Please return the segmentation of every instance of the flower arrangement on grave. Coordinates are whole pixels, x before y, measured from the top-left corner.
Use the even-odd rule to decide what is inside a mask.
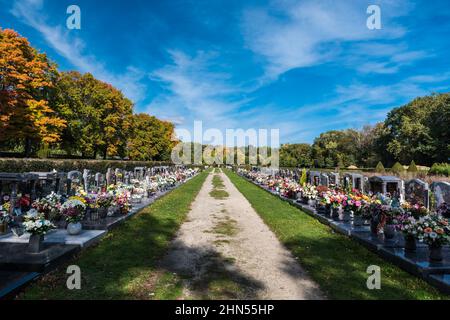
[[[102,193],[97,194],[96,201],[96,206],[99,208],[109,208],[112,204],[114,197],[112,194],[106,192],[102,192]]]
[[[416,249],[416,238],[418,237],[417,220],[412,216],[409,213],[405,213],[397,217],[399,221],[398,230],[403,234],[405,241],[405,249],[408,250],[412,250],[412,251]]]
[[[45,235],[49,231],[57,227],[49,220],[45,218],[44,214],[40,213],[35,209],[30,209],[24,217],[23,225],[26,231],[27,232],[33,235]]]
[[[450,241],[450,228],[448,220],[437,214],[432,214],[419,218],[416,223],[418,241],[422,241],[432,247],[440,247],[449,243]]]
[[[23,194],[19,194],[18,197],[16,204],[16,207],[19,208],[24,211],[29,209],[31,205],[31,199],[30,195],[26,194],[22,195]]]
[[[61,212],[64,217],[65,217],[67,222],[72,223],[77,223],[79,222],[83,219],[85,214],[86,206],[85,202],[80,199],[80,197],[74,196],[75,197],[70,197],[67,201],[62,204],[61,208]]]
[[[318,192],[315,186],[314,185],[306,184],[306,185],[302,187],[302,196],[307,199],[310,200],[316,200],[318,195]]]
[[[131,205],[129,199],[129,195],[126,193],[121,193],[114,196],[113,205],[117,206],[119,209],[121,214],[126,214],[130,211],[132,206]]]
[[[402,205],[402,208],[406,211],[410,213],[411,215],[417,219],[423,216],[425,216],[430,213],[426,207],[419,204],[415,204],[413,205],[408,202],[404,202]]]
[[[62,199],[61,195],[51,192],[52,193],[43,198],[36,200],[32,203],[32,208],[36,209],[40,213],[44,214],[46,218],[52,221],[57,220],[60,216],[60,211],[62,203]]]

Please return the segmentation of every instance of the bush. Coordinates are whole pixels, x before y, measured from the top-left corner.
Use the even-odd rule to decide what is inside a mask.
[[[377,166],[376,164],[375,172],[379,173],[383,173],[385,172],[385,168],[383,164],[381,163],[383,162],[378,162]]]
[[[418,172],[418,169],[414,161],[415,160],[412,160],[407,170],[409,172],[413,172],[411,173]]]
[[[450,176],[450,164],[448,163],[434,163],[430,169],[428,173],[430,175],[439,175]]]
[[[88,169],[94,172],[106,173],[108,168],[118,168],[131,171],[136,167],[144,166],[148,167],[164,165],[169,165],[172,163],[166,162],[136,161],[106,160],[78,160],[66,159],[62,160],[58,159],[57,160],[49,159],[40,159],[0,158],[0,172],[12,172],[16,173],[29,172],[48,172],[54,169],[58,171],[67,172],[74,170],[82,171],[84,169]]]
[[[300,185],[302,186],[306,185],[307,179],[307,173],[305,168],[303,168],[302,173],[300,180]]]
[[[392,173],[396,174],[400,174],[404,172],[404,169],[402,165],[398,162],[396,162],[391,169]]]

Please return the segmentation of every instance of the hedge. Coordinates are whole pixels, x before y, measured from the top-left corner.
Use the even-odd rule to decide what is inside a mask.
[[[136,167],[149,167],[156,166],[171,165],[172,163],[168,162],[146,161],[132,161],[110,160],[88,160],[66,159],[40,159],[18,158],[0,158],[0,172],[15,172],[19,173],[26,172],[48,172],[54,169],[58,171],[68,172],[74,170],[82,171],[84,169],[88,169],[94,172],[106,173],[108,168],[118,168],[131,171]]]

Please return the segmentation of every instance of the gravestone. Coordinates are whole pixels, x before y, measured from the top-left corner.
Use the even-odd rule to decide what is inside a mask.
[[[61,195],[66,195],[68,194],[67,185],[67,174],[66,174],[63,172],[58,172],[57,174],[56,187],[57,193]]]
[[[431,188],[434,194],[434,195],[436,202],[436,207],[439,207],[442,203],[450,204],[450,183],[440,181],[442,182],[434,182],[431,184]]]
[[[116,183],[123,182],[123,172],[120,168],[116,168],[114,171],[115,179],[116,179]]]
[[[309,183],[312,185],[318,186],[320,183],[320,172],[316,171],[310,171],[309,174]]]
[[[320,176],[320,184],[323,186],[329,187],[330,182],[328,181],[330,180],[328,175],[324,173],[323,172]]]
[[[99,191],[100,191],[104,185],[105,179],[103,174],[98,172],[99,173],[96,173],[94,178],[95,182],[95,186],[98,192]]]
[[[106,180],[107,186],[114,184],[115,184],[115,179],[113,170],[110,168],[108,168],[106,174]]]
[[[134,174],[135,178],[139,180],[140,181],[142,181],[145,175],[145,167],[135,167],[134,170]]]
[[[85,192],[89,193],[90,181],[90,176],[91,178],[90,170],[86,169],[84,169],[83,172],[83,183]]]
[[[128,185],[130,184],[131,178],[131,172],[127,171],[125,171],[124,174],[124,183]]]
[[[329,181],[330,185],[332,185],[336,187],[339,187],[340,185],[340,180],[339,173],[337,173],[333,172],[329,174]]]
[[[405,182],[405,200],[413,205],[417,204],[425,207],[429,210],[429,184],[419,179],[413,179]]]
[[[70,171],[67,175],[67,185],[68,195],[72,196],[75,195],[76,189],[81,186],[82,186],[82,182],[83,176],[81,172],[77,171]]]

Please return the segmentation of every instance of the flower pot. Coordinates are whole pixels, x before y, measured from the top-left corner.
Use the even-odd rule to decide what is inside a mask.
[[[377,219],[374,217],[372,217],[370,221],[370,229],[373,234],[378,234],[378,223],[379,225],[378,219]]]
[[[38,253],[42,251],[44,247],[44,236],[42,235],[37,234],[33,234],[31,235],[30,236],[28,246],[28,252],[33,253]]]
[[[364,219],[360,216],[354,216],[353,223],[354,226],[357,227],[362,226],[364,221]]]
[[[98,209],[98,212],[99,218],[106,218],[106,217],[108,213],[108,208],[102,207]]]
[[[433,261],[441,261],[443,260],[442,247],[443,246],[436,246],[430,245],[429,248],[429,259]]]
[[[302,203],[304,204],[308,204],[308,200],[310,200],[306,197],[302,197]]]
[[[317,204],[316,209],[317,213],[321,215],[324,215],[326,212],[326,208],[325,206],[321,204]]]
[[[82,225],[81,222],[75,222],[77,223],[69,222],[67,226],[67,230],[68,234],[72,235],[76,235],[80,233],[82,229]]]
[[[8,228],[8,224],[5,222],[1,223],[0,224],[0,234],[6,233]]]
[[[89,220],[94,221],[98,221],[99,219],[99,214],[98,209],[91,209],[93,208],[89,209],[87,213],[89,218]]]
[[[393,239],[395,237],[396,231],[395,227],[394,225],[386,224],[384,227],[383,232],[384,230],[384,235],[385,239]]]
[[[334,207],[333,209],[332,207],[332,218],[339,218],[339,209],[338,207]]]
[[[344,210],[343,215],[343,221],[345,222],[349,222],[351,219],[351,211],[347,210]]]
[[[308,200],[308,205],[311,207],[315,207],[316,201],[317,200]]]
[[[408,236],[410,237],[405,237],[405,250],[410,251],[415,251],[417,248],[416,241],[417,240],[413,237]]]

